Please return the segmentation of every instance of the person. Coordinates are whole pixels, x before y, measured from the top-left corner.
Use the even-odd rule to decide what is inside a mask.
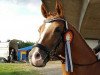
[[[10,59],[12,63],[14,59],[14,55],[13,52],[14,54],[14,49],[12,49],[10,55]]]

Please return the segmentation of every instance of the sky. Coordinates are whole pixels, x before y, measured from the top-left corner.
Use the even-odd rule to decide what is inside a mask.
[[[41,8],[40,10],[41,6],[40,8],[41,4],[41,0],[0,0],[0,40],[1,42],[5,42],[10,39],[10,40],[15,39],[26,41],[36,42],[38,40],[39,36],[38,29],[41,24],[42,26],[42,23],[44,19],[41,13]]]

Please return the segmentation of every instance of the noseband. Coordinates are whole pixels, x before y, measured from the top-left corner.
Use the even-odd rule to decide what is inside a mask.
[[[62,31],[61,36],[58,40],[57,44],[54,45],[54,49],[53,50],[50,50],[48,47],[38,43],[33,47],[37,47],[44,51],[46,53],[48,58],[50,58],[51,54],[55,52],[53,51],[57,49],[57,48],[60,44],[63,39],[63,35],[62,37],[63,32]],[[64,22],[64,31],[68,30],[65,28],[69,28],[65,25],[68,25],[65,23],[68,23],[64,20],[66,19],[58,18],[54,18],[52,19],[48,19],[44,20],[44,23],[51,23],[56,21],[60,21]],[[55,55],[56,57],[57,55],[57,51]],[[54,55],[53,54],[53,56],[54,56]]]

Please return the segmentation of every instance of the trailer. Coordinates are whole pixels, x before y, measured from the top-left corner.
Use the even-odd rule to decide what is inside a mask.
[[[0,42],[0,61],[7,62],[9,59],[9,42]]]

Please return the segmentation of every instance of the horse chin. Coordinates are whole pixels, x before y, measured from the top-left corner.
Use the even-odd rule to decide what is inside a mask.
[[[49,60],[49,58],[50,60],[49,55],[46,54],[44,50],[39,49],[38,47],[35,47],[30,51],[29,56],[29,60],[30,64],[36,67],[45,67],[45,66]]]
[[[30,62],[32,66],[37,67],[45,67],[46,65],[46,63],[42,62],[44,63],[39,64],[37,63],[33,63],[32,61]]]
[[[46,65],[47,64],[40,65],[36,65],[32,64],[32,66],[37,67],[45,67]]]

